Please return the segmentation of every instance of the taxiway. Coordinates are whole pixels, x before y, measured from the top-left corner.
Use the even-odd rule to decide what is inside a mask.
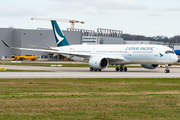
[[[180,78],[180,68],[170,68],[171,73],[164,73],[164,69],[166,68],[159,68],[151,70],[146,69],[142,68],[128,68],[128,71],[126,72],[117,72],[116,73],[115,68],[109,68],[105,69],[100,72],[90,72],[88,67],[48,67],[30,66],[25,66],[7,65],[0,65],[0,68],[4,67],[7,69],[29,70],[43,70],[54,71],[52,72],[0,72],[0,78]]]

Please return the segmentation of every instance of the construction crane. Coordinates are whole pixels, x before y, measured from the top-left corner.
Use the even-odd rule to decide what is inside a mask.
[[[73,20],[65,19],[51,18],[29,18],[32,20],[40,20],[47,21],[56,20],[58,22],[67,22],[71,23],[71,30],[74,31],[74,25],[75,23],[79,23],[84,24],[84,22],[82,21]]]

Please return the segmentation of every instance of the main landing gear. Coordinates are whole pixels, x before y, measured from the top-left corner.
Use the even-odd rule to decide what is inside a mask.
[[[166,69],[164,71],[165,73],[169,73],[170,72],[168,64],[164,65],[166,66]]]
[[[90,66],[90,71],[96,71],[94,72],[98,71],[101,71],[101,69],[95,69],[91,67]]]
[[[127,67],[123,67],[123,65],[119,66],[121,67],[116,67],[115,70],[118,71],[125,71],[126,72],[127,71]]]

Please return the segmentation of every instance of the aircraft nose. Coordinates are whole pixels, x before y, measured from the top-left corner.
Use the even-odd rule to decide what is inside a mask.
[[[175,54],[171,59],[175,62],[179,61],[178,60],[178,58]]]

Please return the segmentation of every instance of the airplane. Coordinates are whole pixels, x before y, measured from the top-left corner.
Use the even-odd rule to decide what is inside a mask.
[[[172,49],[168,47],[160,45],[139,45],[132,44],[134,45],[126,44],[117,45],[113,44],[89,45],[70,45],[67,40],[65,36],[59,27],[56,21],[55,20],[51,20],[54,36],[56,41],[57,47],[49,47],[33,46],[42,49],[23,48],[13,47],[9,45],[3,40],[2,41],[7,47],[15,49],[24,50],[39,51],[51,53],[54,53],[54,56],[58,55],[62,55],[74,60],[80,60],[84,62],[88,62],[90,67],[90,71],[101,71],[101,70],[106,68],[110,65],[116,65],[116,66],[120,65],[120,67],[116,67],[114,71],[127,71],[127,67],[124,67],[124,65],[131,64],[141,64],[141,66],[147,69],[155,69],[159,67],[157,66],[164,64],[166,65],[166,69],[164,70],[165,74],[170,72],[169,68],[169,64],[171,64],[176,63],[178,59],[176,55]]]
[[[176,50],[173,51],[177,54],[175,55],[180,55],[180,49]]]

